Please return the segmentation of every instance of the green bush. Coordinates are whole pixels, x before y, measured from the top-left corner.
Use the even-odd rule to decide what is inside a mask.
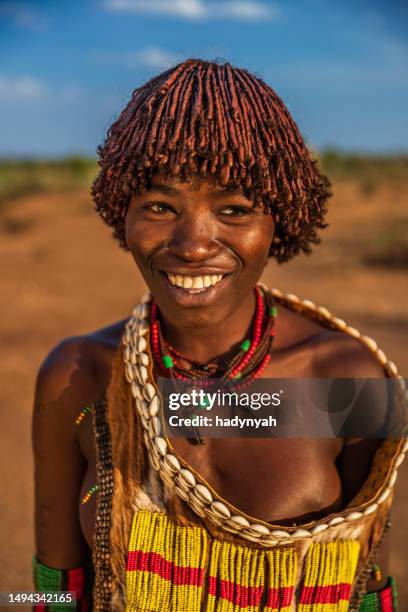
[[[25,196],[48,191],[68,191],[80,188],[89,187],[97,171],[96,159],[76,156],[60,160],[44,161],[30,160],[12,161],[14,160],[0,162],[0,206]]]

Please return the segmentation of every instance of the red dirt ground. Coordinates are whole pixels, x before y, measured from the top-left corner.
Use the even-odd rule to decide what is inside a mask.
[[[1,546],[0,565],[0,590],[32,590],[30,563],[33,548],[33,472],[30,436],[32,401],[36,370],[47,352],[63,337],[90,331],[126,316],[143,290],[143,284],[130,257],[122,252],[109,237],[109,232],[92,212],[87,192],[32,195],[2,209],[1,216],[13,222],[0,225],[2,265],[0,303],[2,322],[0,333],[1,352],[0,389],[2,408],[0,412],[1,442],[0,446],[2,507],[0,529]],[[406,270],[368,268],[361,265],[361,253],[372,237],[389,225],[402,222],[408,193],[408,185],[382,184],[372,194],[364,194],[357,183],[336,184],[329,217],[330,227],[322,233],[323,243],[311,257],[301,256],[298,260],[282,266],[271,263],[262,279],[271,285],[321,304],[367,335],[374,337],[390,359],[396,362],[402,375],[408,376],[408,327]],[[401,467],[396,489],[392,535],[392,571],[399,583],[402,612],[408,611],[407,551],[408,547],[408,461]]]

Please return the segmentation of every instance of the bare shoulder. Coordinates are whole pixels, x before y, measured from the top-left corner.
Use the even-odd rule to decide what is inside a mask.
[[[376,356],[362,341],[344,332],[334,331],[329,335],[325,335],[316,352],[315,365],[318,377],[334,379],[330,389],[330,402],[331,408],[346,399],[347,395],[352,390],[352,409],[347,416],[347,427],[344,426],[345,448],[351,445],[356,446],[362,457],[372,459],[373,454],[380,444],[379,436],[384,429],[388,417],[389,403],[385,370]],[[348,379],[346,387],[339,379]],[[367,463],[365,474],[368,473],[369,463]]]
[[[273,347],[278,350],[295,350],[303,356],[305,360],[313,362],[311,366],[311,370],[315,376],[328,377],[383,377],[385,373],[381,364],[377,358],[367,346],[360,340],[343,331],[329,328],[318,320],[305,313],[293,310],[287,306],[279,305],[279,313],[276,323],[276,336]]]
[[[316,319],[303,312],[296,311],[280,304],[276,332],[275,347],[279,349],[295,348],[304,353],[305,360],[312,361],[311,369],[316,377],[339,377],[384,378],[385,370],[376,356],[363,341],[341,330],[331,329]]]
[[[342,331],[333,331],[329,330],[329,333],[322,333],[316,354],[315,364],[319,376],[323,377],[344,378],[350,377],[355,378],[384,378],[386,375],[384,368],[374,353],[369,349],[367,345],[360,340]]]
[[[68,403],[75,410],[80,406],[96,401],[103,396],[110,378],[112,360],[124,329],[125,321],[120,321],[114,324],[87,334],[66,338],[50,351],[39,368],[37,377],[35,402],[44,406],[58,402]]]

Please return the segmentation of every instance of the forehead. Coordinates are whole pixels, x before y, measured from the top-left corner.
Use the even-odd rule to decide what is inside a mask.
[[[243,198],[245,197],[243,191],[240,187],[221,187],[214,176],[204,178],[197,176],[192,176],[187,180],[183,180],[179,177],[174,176],[164,177],[156,174],[151,181],[151,189],[159,188],[168,190],[168,193],[176,195],[179,193],[183,194],[190,193],[197,193],[209,195],[217,197],[227,197],[232,195]]]

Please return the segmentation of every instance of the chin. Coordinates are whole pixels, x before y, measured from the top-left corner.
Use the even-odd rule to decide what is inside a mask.
[[[224,308],[220,308],[219,305],[207,306],[199,306],[184,307],[166,302],[162,309],[158,303],[160,309],[166,319],[174,325],[179,327],[195,329],[215,326],[227,318],[230,312],[225,310],[225,303]],[[233,312],[234,307],[231,307]]]

